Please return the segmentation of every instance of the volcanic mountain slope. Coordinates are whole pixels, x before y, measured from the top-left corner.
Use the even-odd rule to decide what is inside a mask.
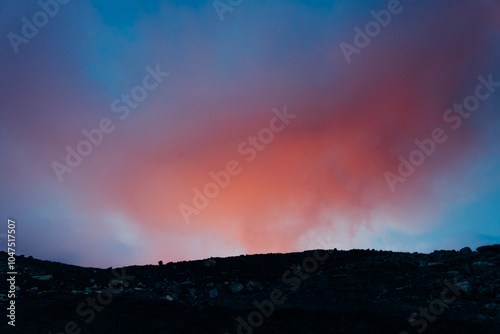
[[[8,325],[8,276],[1,279],[0,306],[3,313],[0,333],[155,333],[159,334],[182,333],[302,333],[455,333],[500,333],[500,245],[482,247],[473,253],[468,247],[460,251],[436,251],[431,254],[405,253],[363,250],[339,251],[308,251],[300,253],[254,255],[112,269],[87,268],[17,256],[15,327]],[[7,269],[7,253],[1,252],[0,266]]]

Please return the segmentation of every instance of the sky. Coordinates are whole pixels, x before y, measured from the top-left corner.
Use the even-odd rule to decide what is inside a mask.
[[[83,266],[104,267],[199,259],[258,253],[290,252],[321,248],[366,249],[420,252],[500,243],[500,62],[500,4],[495,0],[286,1],[124,0],[59,0],[23,1],[7,0],[0,2],[0,177],[1,247],[6,248],[7,219],[16,221],[16,253]]]

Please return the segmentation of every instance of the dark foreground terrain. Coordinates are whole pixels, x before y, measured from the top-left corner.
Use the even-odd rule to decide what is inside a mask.
[[[266,333],[270,334],[293,333],[455,333],[479,334],[484,333],[500,333],[500,245],[481,247],[474,253],[468,248],[461,251],[437,251],[431,254],[401,253],[363,250],[341,251],[309,251],[301,253],[244,256],[112,269],[85,268],[17,256],[15,327],[8,325],[9,306],[7,277],[7,253],[0,253],[2,272],[0,299],[2,318],[0,333],[162,333]]]

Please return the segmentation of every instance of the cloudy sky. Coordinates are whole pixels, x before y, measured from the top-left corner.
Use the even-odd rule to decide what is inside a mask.
[[[151,0],[21,1],[7,0],[0,2],[0,131],[1,174],[0,209],[5,224],[1,242],[4,249],[7,218],[17,221],[17,253],[74,264],[101,267],[154,263],[253,253],[286,252],[329,247],[341,249],[360,248],[426,252],[500,242],[500,62],[500,4],[495,0],[412,1],[282,0],[269,1]]]

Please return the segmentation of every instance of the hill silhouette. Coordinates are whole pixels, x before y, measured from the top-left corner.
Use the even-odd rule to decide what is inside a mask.
[[[16,257],[17,275],[16,310],[15,327],[8,325],[5,316],[0,327],[1,333],[184,333],[384,333],[499,333],[500,323],[500,255],[499,245],[479,247],[474,253],[469,247],[459,251],[438,251],[428,254],[365,250],[320,250],[297,253],[254,255],[150,265],[102,269],[81,267],[20,256]],[[2,279],[0,306],[4,313],[9,304],[7,279]],[[3,251],[0,255],[0,266],[7,268],[7,254]]]

